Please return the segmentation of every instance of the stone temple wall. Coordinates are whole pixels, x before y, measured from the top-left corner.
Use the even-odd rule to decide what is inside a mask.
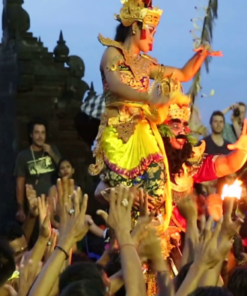
[[[13,174],[16,156],[19,151],[29,146],[27,128],[27,123],[34,117],[38,116],[46,119],[49,127],[49,141],[57,146],[62,155],[67,157],[75,162],[79,185],[87,192],[92,194],[93,190],[92,184],[98,180],[89,176],[87,172],[88,165],[93,161],[90,146],[79,135],[75,125],[75,119],[79,114],[82,99],[89,88],[88,84],[82,80],[85,72],[85,66],[83,60],[77,56],[70,56],[68,48],[61,32],[53,52],[49,52],[40,38],[34,37],[30,30],[30,19],[28,14],[22,7],[22,0],[4,0],[2,19],[3,38],[0,47],[0,152],[0,215],[1,219],[12,218],[15,211],[15,188]]]

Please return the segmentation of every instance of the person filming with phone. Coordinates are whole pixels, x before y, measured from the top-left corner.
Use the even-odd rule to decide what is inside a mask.
[[[232,110],[232,114],[231,118],[232,124],[225,124],[225,127],[223,131],[223,138],[232,143],[235,143],[240,136],[242,130],[243,122],[246,116],[246,109],[247,107],[245,103],[241,102],[240,102],[230,106],[221,112],[225,115],[227,113]]]

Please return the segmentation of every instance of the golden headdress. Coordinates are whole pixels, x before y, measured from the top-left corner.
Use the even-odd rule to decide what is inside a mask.
[[[163,12],[161,9],[152,7],[152,1],[150,0],[121,0],[123,6],[121,9],[119,14],[115,14],[115,19],[119,21],[125,26],[127,27],[132,25],[133,23],[138,21],[143,23],[143,29],[146,29],[147,26],[156,27],[158,26],[160,19],[161,16]]]
[[[166,120],[167,121],[174,119],[180,119],[180,120],[188,122],[190,118],[191,114],[191,110],[190,105],[191,101],[190,97],[184,94],[180,91],[176,91],[171,94],[170,103],[168,107],[168,112]]]

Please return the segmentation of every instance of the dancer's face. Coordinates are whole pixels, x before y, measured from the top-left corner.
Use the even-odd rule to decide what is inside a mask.
[[[134,24],[132,28],[133,32],[135,32],[135,33],[132,38],[134,43],[135,47],[138,47],[139,51],[146,53],[147,53],[153,49],[154,37],[154,36],[156,32],[156,28],[150,26],[146,26],[145,31],[146,38],[143,39],[141,38],[142,28],[141,28],[136,24]]]
[[[173,133],[175,137],[170,138],[170,142],[173,148],[176,149],[181,150],[187,142],[188,126],[188,122],[178,119],[173,119],[168,122],[168,125]]]

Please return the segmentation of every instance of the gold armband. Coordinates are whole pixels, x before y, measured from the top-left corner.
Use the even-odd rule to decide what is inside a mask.
[[[123,60],[123,56],[121,55],[117,55],[119,56],[115,56],[111,61],[107,63],[106,68],[107,71],[117,71],[120,64],[121,60]]]
[[[165,66],[161,64],[159,66],[158,64],[158,69],[157,74],[155,78],[155,80],[160,81],[162,81],[165,77]]]

